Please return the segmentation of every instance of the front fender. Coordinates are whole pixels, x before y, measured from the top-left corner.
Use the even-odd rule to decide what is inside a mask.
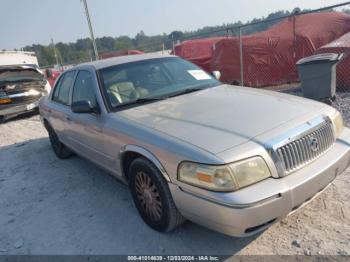
[[[159,170],[162,174],[165,179],[169,182],[171,182],[170,178],[165,169],[161,163],[153,153],[146,149],[142,147],[135,145],[126,145],[120,150],[119,154],[119,158],[121,161],[121,170],[123,170],[123,155],[124,157],[125,153],[132,152],[137,153],[143,156],[152,162]]]

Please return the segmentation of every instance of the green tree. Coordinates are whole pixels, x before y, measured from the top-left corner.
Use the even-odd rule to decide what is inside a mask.
[[[134,47],[133,42],[131,38],[127,36],[120,36],[115,39],[114,48],[118,50],[131,49],[135,48]]]

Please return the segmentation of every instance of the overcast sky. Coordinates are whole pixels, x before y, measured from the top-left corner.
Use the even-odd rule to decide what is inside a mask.
[[[341,0],[88,0],[89,9],[96,37],[127,35],[133,37],[142,29],[147,35],[163,33],[169,33],[174,30],[190,30],[209,25],[219,25],[240,20],[245,22],[254,18],[265,16],[274,11],[281,10],[291,10],[297,6],[301,8],[318,8],[345,2]],[[0,0],[1,11],[0,20],[0,49],[11,49],[18,48],[35,43],[48,44],[53,37],[56,42],[73,42],[77,39],[89,36],[87,24],[82,3],[78,0]]]

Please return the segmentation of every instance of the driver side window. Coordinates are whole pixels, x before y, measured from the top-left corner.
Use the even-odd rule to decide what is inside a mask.
[[[77,76],[74,84],[72,102],[82,101],[84,100],[86,101],[90,101],[92,106],[95,108],[97,107],[97,102],[94,88],[94,84],[92,76],[90,72],[86,71],[80,71]]]

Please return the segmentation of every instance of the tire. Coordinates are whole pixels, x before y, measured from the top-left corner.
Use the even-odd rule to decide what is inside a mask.
[[[49,127],[48,129],[49,137],[50,142],[54,152],[57,157],[61,159],[66,159],[72,156],[73,154],[73,152],[67,147],[62,143],[60,142],[58,137],[53,128]]]
[[[145,223],[153,229],[160,232],[169,232],[180,226],[185,220],[183,216],[179,212],[176,207],[171,195],[167,182],[158,169],[148,160],[142,157],[134,160],[131,164],[129,170],[129,186],[134,202],[134,203]]]

